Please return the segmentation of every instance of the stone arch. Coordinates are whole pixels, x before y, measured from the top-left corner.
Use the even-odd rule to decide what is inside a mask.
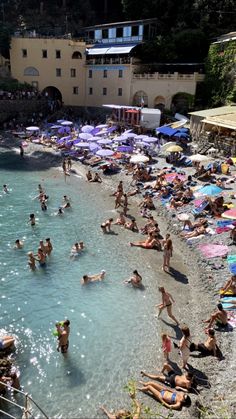
[[[74,51],[72,55],[72,59],[82,59],[82,55],[81,52],[77,51]]]
[[[39,76],[39,71],[34,67],[26,67],[24,70],[24,76]]]
[[[177,112],[183,114],[187,114],[192,107],[194,102],[194,96],[188,93],[184,92],[179,92],[172,97],[171,108],[174,112]]]
[[[133,106],[139,106],[148,107],[148,95],[143,91],[138,91],[134,94],[133,99]]]
[[[164,97],[162,96],[157,96],[154,100],[154,108],[158,109],[163,112],[165,108],[166,101]]]
[[[60,90],[53,86],[47,86],[47,87],[43,89],[42,94],[43,95],[48,97],[53,100],[60,100],[58,101],[62,102],[62,95],[60,91]]]

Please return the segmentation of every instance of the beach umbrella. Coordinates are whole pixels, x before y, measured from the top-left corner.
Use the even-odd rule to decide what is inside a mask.
[[[221,216],[224,218],[232,219],[236,219],[236,208],[235,208],[228,210],[224,212]]]
[[[97,141],[98,144],[103,145],[108,145],[112,143],[112,140],[108,139],[101,139]]]
[[[136,146],[143,147],[147,147],[147,148],[151,147],[151,144],[143,141],[139,141],[135,143]]]
[[[122,135],[120,136],[115,137],[114,136],[113,141],[118,142],[122,142],[127,140],[127,136],[126,135]]]
[[[135,138],[135,139],[139,139],[142,140],[146,138],[149,138],[148,135],[140,134],[141,135],[137,135]]]
[[[90,151],[95,152],[101,149],[101,147],[96,143],[89,143],[89,147]]]
[[[56,121],[59,125],[60,124],[65,121],[64,119],[60,119]]]
[[[88,137],[86,140],[86,141],[91,142],[98,142],[96,141],[103,139],[100,137],[90,136],[92,137]],[[89,135],[91,135],[90,133]]]
[[[83,139],[84,140],[89,140],[87,139],[94,137],[90,134],[85,132],[83,133],[84,132],[80,133],[79,134],[79,138]]]
[[[53,125],[49,128],[52,129],[57,129],[61,128],[61,125]]]
[[[175,145],[176,145],[176,143],[172,141],[170,142],[168,142],[164,144],[161,146],[161,150],[163,151],[170,146]]]
[[[106,128],[109,126],[106,124],[101,124],[99,125],[98,125],[94,128],[104,129],[102,128]]]
[[[195,154],[191,156],[189,156],[189,159],[193,162],[199,162],[208,161],[211,159],[208,156],[200,154]]]
[[[149,161],[149,158],[147,156],[140,154],[136,154],[138,155],[134,155],[130,158],[130,162],[133,163],[144,163]]]
[[[69,133],[71,131],[69,127],[67,126],[63,126],[65,127],[62,127],[58,129],[58,133],[61,134]]]
[[[61,124],[63,126],[69,126],[73,125],[73,122],[69,121],[62,121]]]
[[[217,195],[223,192],[223,190],[219,187],[215,185],[206,185],[198,190],[198,194],[212,196]]]
[[[178,129],[178,132],[189,133],[189,129],[187,128],[182,128]]]
[[[87,142],[77,142],[79,143],[74,143],[75,145],[75,147],[85,148],[89,148],[90,144]]]
[[[131,132],[129,133],[130,132],[126,132],[125,134],[127,138],[136,138],[136,134]]]
[[[115,152],[109,149],[101,149],[97,151],[96,154],[97,155],[103,157],[108,157],[113,155],[114,153]]]
[[[94,130],[94,126],[88,125],[86,125],[82,127],[81,130],[83,133],[89,133]]]
[[[181,147],[177,145],[171,145],[173,146],[168,146],[170,147],[166,148],[166,152],[179,152],[183,151],[182,147]]]
[[[146,137],[148,138],[143,138],[143,141],[147,143],[154,143],[158,141],[159,140],[155,137]]]
[[[29,126],[31,127],[27,127],[26,130],[29,131],[33,132],[41,130],[40,129],[40,128],[36,126]]]

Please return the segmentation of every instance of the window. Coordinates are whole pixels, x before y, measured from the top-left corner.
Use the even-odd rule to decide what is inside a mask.
[[[92,78],[92,70],[90,68],[88,76],[90,78]]]
[[[118,96],[122,96],[122,88],[118,88]]]
[[[72,58],[73,59],[82,59],[82,55],[79,51],[75,51],[74,53],[73,51]]]
[[[79,90],[78,86],[74,86],[76,87],[73,87],[73,94],[78,95],[79,94]]]
[[[139,26],[132,26],[131,31],[131,36],[138,36],[139,34]]]
[[[119,70],[118,75],[119,78],[122,78],[123,76],[123,70]]]
[[[61,51],[60,50],[56,50],[56,59],[60,59],[61,57]]]
[[[119,38],[123,37],[123,28],[121,27],[119,28],[117,28],[116,31],[116,37]]]
[[[107,88],[103,88],[103,94],[104,96],[107,95]]]
[[[56,77],[61,77],[61,68],[56,68]]]
[[[27,57],[27,49],[22,49],[22,57],[25,58]]]
[[[47,58],[47,50],[42,50],[42,58]]]
[[[103,77],[106,78],[107,78],[107,72],[106,68],[103,72]]]
[[[76,69],[72,68],[71,67],[70,72],[71,77],[76,77]]]
[[[89,95],[92,95],[93,93],[93,88],[91,87],[89,87]]]
[[[102,37],[103,39],[107,39],[108,37],[108,29],[103,29],[102,32]]]

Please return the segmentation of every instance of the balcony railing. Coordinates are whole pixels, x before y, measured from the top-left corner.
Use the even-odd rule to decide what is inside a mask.
[[[113,58],[103,57],[99,57],[97,58],[87,58],[86,63],[86,65],[126,65],[131,63],[131,57]]]
[[[133,79],[158,80],[178,80],[187,81],[191,80],[196,81],[203,81],[205,76],[202,74],[197,73],[197,72],[189,74],[184,74],[176,72],[172,73],[161,73],[155,72],[157,73],[134,73],[133,75]]]

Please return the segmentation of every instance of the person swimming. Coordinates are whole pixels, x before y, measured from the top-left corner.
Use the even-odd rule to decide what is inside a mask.
[[[35,216],[33,213],[31,215],[30,213],[29,220],[28,222],[32,225],[30,226],[35,226],[36,222]]]
[[[52,252],[53,248],[50,238],[46,238],[46,242],[44,246],[45,254],[48,256],[50,256],[51,252]]]
[[[14,249],[22,249],[24,245],[23,241],[20,241],[18,238],[15,242]]]
[[[7,194],[9,193],[9,191],[6,184],[4,184],[3,187],[3,192]]]
[[[36,259],[32,251],[30,252],[28,252],[28,265],[30,268],[30,269],[34,271],[35,269],[36,271],[36,262],[35,264]]]
[[[104,270],[102,270],[99,274],[91,275],[84,275],[82,279],[81,280],[81,284],[84,285],[85,285],[92,282],[101,281],[105,278],[106,271]]]

